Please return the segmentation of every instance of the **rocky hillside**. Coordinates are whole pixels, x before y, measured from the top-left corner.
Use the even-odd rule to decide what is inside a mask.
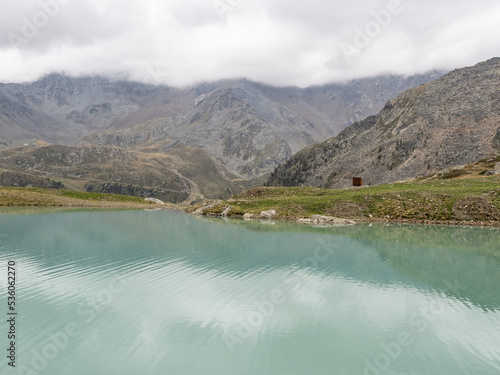
[[[195,201],[204,196],[221,198],[230,196],[252,186],[245,181],[238,181],[235,176],[218,166],[203,150],[187,146],[177,145],[166,154],[145,153],[138,151],[128,151],[118,147],[108,146],[85,146],[45,145],[40,143],[34,146],[23,146],[0,150],[0,186],[7,187],[23,186],[62,188],[80,191],[110,193],[158,198],[168,202]]]
[[[184,110],[188,107],[183,104],[183,96],[190,96],[181,90],[129,82],[116,82],[100,77],[90,77],[74,78],[58,74],[51,74],[36,82],[25,84],[0,84],[0,139],[4,144],[23,143],[39,140],[61,144],[76,143],[84,136],[93,132],[131,126],[147,119],[158,117]]]
[[[296,186],[305,185],[317,187],[338,188],[351,187],[353,177],[362,177],[367,185],[387,183],[432,174],[448,168],[475,162],[483,158],[500,153],[500,58],[495,58],[475,66],[454,71],[433,82],[408,90],[387,103],[380,113],[350,126],[334,138],[302,150],[273,171],[269,185]]]

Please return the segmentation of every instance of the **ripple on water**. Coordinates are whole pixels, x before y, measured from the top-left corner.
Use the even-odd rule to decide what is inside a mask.
[[[168,373],[191,374],[361,374],[365,372],[392,374],[500,374],[500,255],[500,232],[491,230],[408,226],[362,226],[322,229],[277,224],[271,228],[239,221],[219,222],[184,219],[183,213],[164,212],[134,212],[96,212],[46,213],[38,215],[0,215],[0,245],[0,262],[16,259],[19,275],[19,334],[22,340],[19,356],[27,365],[72,323],[78,331],[47,365],[44,371],[51,374],[151,374]],[[7,291],[2,289],[0,299],[5,299]]]

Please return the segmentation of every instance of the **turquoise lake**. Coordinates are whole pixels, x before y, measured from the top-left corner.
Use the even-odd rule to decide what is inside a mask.
[[[366,375],[396,374],[401,375],[500,375],[500,230],[492,228],[366,224],[347,227],[319,228],[283,223],[198,218],[174,211],[91,211],[11,210],[0,215],[0,346],[3,354],[0,359],[0,374],[95,375],[136,375],[140,374],[211,375]],[[9,261],[16,263],[16,368],[8,367],[7,269]]]

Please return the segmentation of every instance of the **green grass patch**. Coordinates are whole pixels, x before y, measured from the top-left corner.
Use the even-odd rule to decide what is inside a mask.
[[[241,213],[245,212],[257,214],[265,210],[274,209],[280,216],[289,218],[308,217],[315,214],[328,215],[349,218],[367,218],[370,214],[375,218],[383,218],[387,216],[393,219],[436,220],[454,220],[454,204],[467,197],[480,197],[485,198],[494,206],[498,208],[500,191],[500,178],[495,176],[469,179],[451,179],[424,181],[416,181],[383,185],[353,189],[335,190],[306,187],[295,187],[287,188],[281,187],[259,188],[249,190],[233,197],[229,204],[234,207],[233,212]]]
[[[74,206],[72,205],[103,207],[111,204],[122,205],[128,204],[133,205],[140,204],[146,206],[150,204],[141,197],[117,195],[113,194],[89,193],[74,191],[40,188],[0,188],[0,206]]]
[[[84,200],[102,201],[123,202],[144,202],[144,198],[142,197],[128,196],[112,194],[96,193],[92,193],[73,191],[69,191],[65,190],[61,192],[61,196],[77,199]]]

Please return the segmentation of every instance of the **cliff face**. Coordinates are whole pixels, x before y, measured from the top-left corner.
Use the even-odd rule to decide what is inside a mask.
[[[409,90],[389,101],[378,115],[369,117],[348,127],[336,137],[304,149],[276,168],[268,183],[272,185],[293,186],[306,185],[318,187],[343,188],[352,186],[352,177],[363,177],[365,184],[382,184],[431,174],[448,168],[475,162],[487,156],[500,153],[500,58],[495,58],[474,66],[454,71],[432,82]]]

